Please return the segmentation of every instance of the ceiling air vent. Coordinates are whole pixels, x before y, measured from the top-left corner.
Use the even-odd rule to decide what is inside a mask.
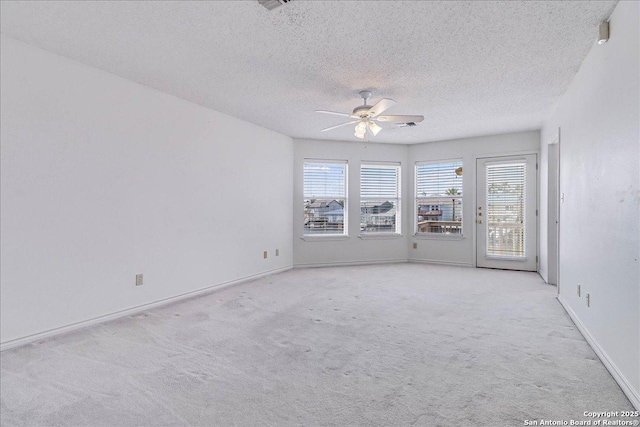
[[[280,6],[289,2],[294,1],[292,0],[258,0],[259,3],[269,10],[272,10]]]
[[[404,123],[398,123],[397,126],[400,127],[414,127],[418,126],[418,124],[414,122],[408,122]]]

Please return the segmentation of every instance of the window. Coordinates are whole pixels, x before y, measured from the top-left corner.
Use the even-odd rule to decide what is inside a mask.
[[[362,234],[387,233],[400,233],[400,166],[396,164],[361,164],[361,173],[360,207],[361,213],[360,230]]]
[[[304,162],[304,172],[304,235],[347,235],[347,162],[333,161],[329,162]]]
[[[449,161],[437,163],[416,163],[416,233],[425,234],[449,234],[462,235],[462,214],[463,210],[462,187],[462,161]]]
[[[526,161],[514,163],[499,163],[486,166],[486,256],[524,258],[526,245]]]

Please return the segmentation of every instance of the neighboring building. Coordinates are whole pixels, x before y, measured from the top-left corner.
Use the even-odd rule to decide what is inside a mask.
[[[455,202],[455,213],[454,210],[454,206],[451,199],[447,200],[445,196],[434,201],[421,201],[418,207],[418,216],[423,218],[418,218],[419,220],[440,221],[461,221],[462,213],[462,208],[460,200],[456,199]]]
[[[335,200],[317,199],[311,199],[305,206],[305,212],[308,218],[315,218],[323,216],[327,213],[326,212],[342,209],[343,207],[340,203]]]
[[[344,221],[344,210],[341,206],[340,209],[338,209],[331,211],[325,212],[324,215],[326,218],[328,223],[337,223],[342,224]]]
[[[432,233],[461,234],[462,205],[460,199],[450,199],[445,196],[435,197],[425,198],[418,201],[417,220],[418,220],[416,229],[418,233]]]
[[[394,207],[392,202],[386,201],[379,205],[369,206],[365,206],[361,207],[361,214],[365,215],[366,214],[381,214],[385,213],[389,211]]]
[[[344,221],[344,208],[337,200],[321,199],[312,199],[305,202],[305,233],[316,233],[323,234],[337,231],[343,229]]]
[[[433,205],[429,204],[430,205],[419,205],[418,212],[419,220],[441,220],[444,212],[440,209],[440,205],[434,204]]]
[[[361,206],[361,230],[366,231],[395,231],[396,215],[397,211],[394,207],[393,203],[386,201],[378,205],[366,206]]]

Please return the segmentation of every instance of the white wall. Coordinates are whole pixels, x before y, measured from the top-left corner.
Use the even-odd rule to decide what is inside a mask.
[[[638,2],[619,2],[610,19],[610,40],[604,45],[594,45],[568,89],[545,124],[542,133],[541,149],[544,164],[548,153],[547,145],[556,133],[556,128],[561,128],[560,156],[560,192],[564,194],[564,203],[560,203],[560,241],[559,298],[632,401],[640,410],[640,169],[639,28],[640,8]],[[591,295],[591,307],[586,306],[585,293]],[[576,287],[582,285],[582,296],[578,297]]]
[[[295,139],[294,144],[295,160],[294,171],[293,238],[294,266],[312,266],[393,261],[407,261],[407,237],[411,230],[406,227],[409,214],[407,208],[408,181],[405,174],[408,172],[407,147],[403,145],[366,143],[357,141],[344,142]],[[303,164],[306,159],[348,160],[348,223],[349,237],[345,239],[320,238],[302,239],[304,226],[303,209]],[[401,190],[402,200],[402,236],[382,239],[359,239],[360,221],[359,193],[360,189],[360,166],[363,161],[401,162],[402,186]]]
[[[2,36],[1,49],[1,296],[1,340],[3,345],[28,336],[212,286],[292,266],[292,178],[293,150],[292,139]],[[135,273],[144,273],[144,286],[134,287]],[[269,259],[263,260],[263,250],[269,250]],[[273,257],[276,248],[280,249],[280,257]]]
[[[438,237],[411,237],[410,243],[417,242],[417,249],[409,249],[409,260],[414,261],[423,261],[454,264],[458,265],[475,266],[475,200],[476,178],[476,159],[480,157],[486,157],[525,153],[537,153],[539,149],[540,136],[538,131],[524,132],[442,141],[409,146],[409,157],[412,162],[463,159],[463,238],[453,238],[445,239]],[[414,194],[414,171],[411,167],[408,176],[410,183],[410,194]],[[411,215],[410,222],[411,231],[415,226],[415,218]]]

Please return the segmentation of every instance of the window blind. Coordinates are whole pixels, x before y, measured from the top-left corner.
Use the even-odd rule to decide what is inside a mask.
[[[304,163],[304,197],[327,198],[335,197],[340,198],[345,198],[346,194],[346,164],[326,163]]]
[[[502,257],[525,257],[526,239],[526,170],[526,164],[524,161],[515,163],[486,165],[486,181],[487,255]]]
[[[370,164],[362,164],[360,182],[361,234],[386,232],[391,233],[400,233],[400,166],[396,164],[392,165]]]
[[[450,163],[418,164],[416,167],[416,181],[417,197],[434,196],[444,196],[451,189],[456,189],[459,194],[462,195],[462,177],[456,174],[456,169],[462,166],[462,162],[454,162]]]
[[[343,235],[347,234],[347,166],[346,162],[304,162],[303,167],[304,228],[304,235],[338,234]]]
[[[462,220],[463,204],[462,191],[463,187],[462,168],[462,161],[456,160],[448,162],[417,163],[415,169],[416,195],[416,233],[462,234]]]

